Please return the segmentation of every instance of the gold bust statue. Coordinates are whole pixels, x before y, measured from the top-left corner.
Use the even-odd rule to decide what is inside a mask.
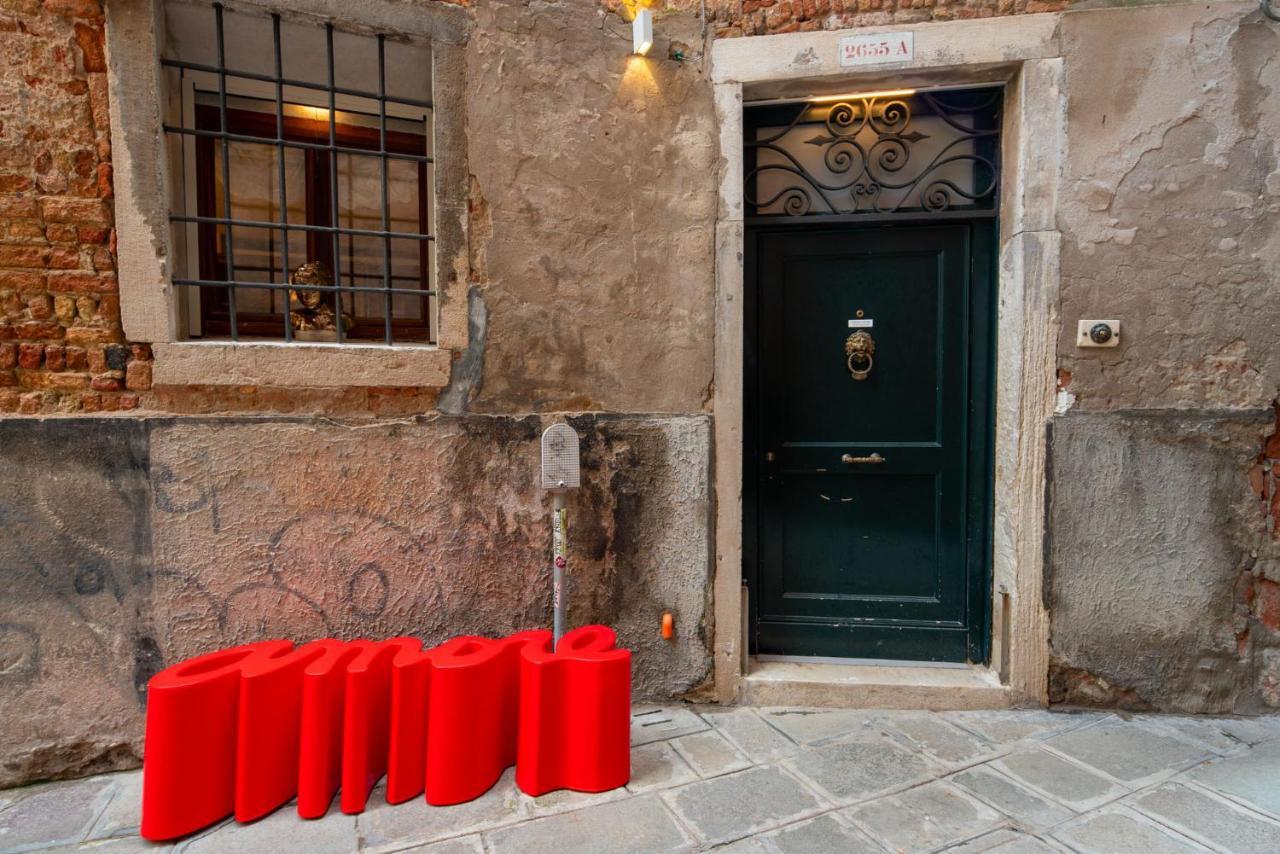
[[[289,293],[290,323],[297,336],[304,340],[336,340],[336,323],[334,310],[325,300],[325,292],[291,287]],[[333,286],[333,277],[329,267],[322,262],[310,261],[299,266],[289,275],[289,285]],[[353,322],[351,316],[344,312],[342,317],[344,329],[349,329]]]

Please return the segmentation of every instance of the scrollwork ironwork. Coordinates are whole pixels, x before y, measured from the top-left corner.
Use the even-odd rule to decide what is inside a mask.
[[[827,103],[814,102],[748,109],[746,200],[753,215],[778,216],[873,213],[928,213],[957,210],[995,210],[999,179],[1000,88],[942,93],[923,92],[907,96],[852,97]],[[818,148],[819,157],[803,146]]]

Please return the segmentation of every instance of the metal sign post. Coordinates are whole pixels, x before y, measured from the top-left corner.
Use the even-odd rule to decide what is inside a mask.
[[[565,571],[567,564],[567,524],[566,495],[568,490],[579,488],[580,481],[579,436],[568,424],[558,423],[547,428],[542,435],[542,477],[544,489],[552,492],[553,502],[552,528],[553,536],[552,594],[553,614],[553,652],[563,635],[567,600],[565,588]]]

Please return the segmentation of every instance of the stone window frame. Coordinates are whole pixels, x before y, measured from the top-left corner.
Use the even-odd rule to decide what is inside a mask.
[[[715,686],[718,701],[776,705],[803,699],[807,704],[873,705],[877,702],[924,708],[976,708],[1047,703],[1049,619],[1043,598],[1047,432],[1055,401],[1061,235],[1056,222],[1057,196],[1065,142],[1066,107],[1059,12],[716,40],[712,48],[711,75],[720,133],[719,208],[716,223],[715,394],[714,400],[715,558],[713,587]],[[993,83],[1005,85],[997,293],[993,539],[991,555],[991,662],[962,670],[841,666],[755,675],[748,651],[747,592],[743,586],[742,541],[743,288],[744,284],[743,101],[826,93]],[[849,35],[913,31],[916,57],[911,64],[841,67],[838,61],[840,39]]]
[[[223,3],[229,11],[277,12],[284,18],[320,25],[330,22],[343,29],[359,33],[391,32],[431,43],[432,125],[435,174],[434,222],[435,242],[433,278],[437,292],[436,341],[431,344],[246,342],[183,340],[179,335],[178,300],[172,280],[169,215],[169,167],[162,127],[163,0],[114,0],[106,5],[106,35],[118,277],[122,326],[128,341],[151,344],[155,355],[154,385],[253,385],[300,388],[361,386],[443,388],[448,385],[454,353],[464,351],[468,343],[467,163],[465,137],[465,47],[471,19],[463,8],[446,4],[417,5],[385,0],[364,0],[357,4],[333,0],[235,0]]]

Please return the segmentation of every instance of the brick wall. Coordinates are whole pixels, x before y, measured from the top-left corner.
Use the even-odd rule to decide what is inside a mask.
[[[717,38],[870,26],[989,17],[1017,14],[1061,11],[1071,0],[706,0],[708,25]],[[665,6],[699,13],[701,0],[673,0]],[[606,0],[606,4],[617,8],[619,0]]]
[[[0,412],[109,411],[137,408],[140,391],[150,388],[150,349],[144,345],[126,345],[121,332],[115,267],[107,77],[104,59],[102,8],[97,0],[0,0]]]

